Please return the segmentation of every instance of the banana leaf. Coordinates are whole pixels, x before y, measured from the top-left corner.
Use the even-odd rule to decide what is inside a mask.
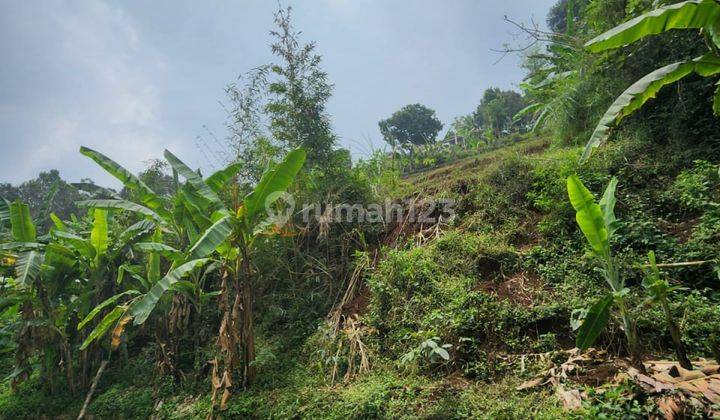
[[[110,210],[111,209],[131,211],[145,217],[149,217],[158,222],[163,222],[163,219],[155,212],[149,208],[126,200],[119,200],[109,199],[107,200],[90,200],[80,201],[76,203],[77,206],[83,208],[90,208]]]
[[[43,260],[43,254],[38,251],[32,250],[20,254],[15,263],[15,270],[16,280],[22,284],[29,285],[34,280],[35,280],[40,273]]]
[[[622,119],[636,111],[651,99],[655,98],[658,92],[665,86],[675,82],[695,72],[702,76],[707,77],[720,73],[720,57],[710,54],[689,61],[674,63],[656,70],[641,79],[632,85],[618,97],[605,113],[592,134],[590,139],[586,145],[581,158],[581,162],[585,162],[591,155],[593,150],[606,141],[612,128],[618,124]]]
[[[658,8],[635,18],[612,29],[587,42],[585,46],[592,52],[598,52],[627,45],[647,36],[659,34],[672,29],[699,29],[715,23],[720,17],[720,5],[714,0],[691,0]]]
[[[98,305],[90,311],[86,317],[78,324],[77,329],[79,331],[81,330],[99,314],[102,310],[110,305],[114,304],[120,297],[132,295],[137,295],[141,293],[136,290],[129,290],[124,292],[117,294],[107,299]]]
[[[599,203],[603,216],[605,222],[605,226],[608,232],[608,236],[611,237],[618,227],[618,223],[614,211],[616,203],[615,191],[617,187],[618,181],[616,177],[613,177],[607,187]]]
[[[96,253],[96,259],[103,255],[107,252],[109,243],[108,234],[107,210],[96,208],[93,211],[93,225],[90,237],[90,241],[94,248]]]
[[[608,294],[595,303],[588,311],[578,332],[576,339],[576,345],[580,350],[585,350],[593,344],[605,328],[609,320],[610,309],[613,302],[613,294]]]
[[[18,200],[10,204],[9,210],[11,223],[11,228],[14,241],[19,242],[36,242],[36,230],[29,212],[29,206]]]
[[[178,281],[198,268],[207,263],[208,259],[195,259],[179,266],[171,271],[159,281],[155,283],[146,295],[140,300],[134,303],[130,309],[130,313],[134,318],[134,325],[139,325],[144,323],[152,312],[165,291]]]
[[[194,244],[188,252],[189,256],[188,259],[192,259],[203,258],[209,255],[232,234],[233,229],[231,216],[225,216],[210,226]]]
[[[205,180],[205,182],[215,193],[220,194],[223,188],[227,182],[235,176],[243,168],[243,164],[239,162],[237,163],[233,163],[229,165],[225,168],[218,171],[214,173]]]
[[[182,252],[168,245],[162,243],[156,242],[138,242],[133,246],[137,249],[145,252],[149,252],[158,253],[162,255],[171,260],[174,260],[182,256]]]
[[[567,185],[568,195],[572,205],[576,212],[576,220],[578,225],[594,251],[599,254],[603,255],[609,252],[608,232],[605,226],[605,220],[600,206],[596,203],[593,195],[583,184],[581,180],[574,174],[567,179]]]
[[[113,323],[117,321],[122,315],[125,312],[126,308],[120,306],[116,307],[105,316],[91,332],[81,345],[80,350],[83,350],[88,347],[91,343],[97,339],[102,337],[106,333]]]
[[[141,201],[147,206],[154,210],[162,209],[162,199],[155,193],[143,182],[134,175],[124,168],[106,156],[96,151],[85,147],[80,147],[80,153],[92,159],[99,165],[109,173],[122,182],[124,186],[139,193]]]
[[[78,236],[71,233],[66,232],[62,231],[54,231],[53,235],[60,240],[60,241],[69,245],[77,251],[84,257],[90,259],[94,259],[96,254],[95,248],[91,242]]]
[[[179,159],[168,150],[164,150],[164,155],[174,170],[180,175],[185,178],[190,185],[203,197],[210,201],[214,206],[219,207],[223,206],[222,202],[215,192],[205,183],[199,174],[188,167]]]
[[[259,182],[252,192],[246,196],[244,201],[245,211],[245,217],[253,224],[258,214],[267,206],[266,199],[274,192],[287,190],[302,167],[306,157],[306,152],[302,149],[298,148],[290,152],[283,161],[266,171],[262,176]]]

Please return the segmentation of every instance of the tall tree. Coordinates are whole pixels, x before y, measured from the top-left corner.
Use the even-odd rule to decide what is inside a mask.
[[[411,104],[402,108],[390,117],[379,122],[379,129],[384,138],[393,148],[398,147],[410,148],[414,145],[421,145],[434,142],[443,125],[436,115],[435,111],[421,104]]]
[[[326,110],[327,101],[331,97],[333,85],[328,82],[327,74],[320,68],[322,57],[315,52],[315,43],[311,42],[303,44],[291,23],[291,7],[286,9],[280,9],[275,15],[276,30],[270,31],[275,40],[271,47],[273,54],[278,57],[279,61],[269,66],[272,80],[269,85],[269,101],[266,106],[270,122],[270,131],[275,138],[288,149],[302,148],[307,151],[308,166],[322,165],[330,161],[336,140]]]
[[[476,125],[485,129],[490,128],[496,136],[501,134],[503,130],[512,128],[513,123],[512,119],[525,105],[525,101],[519,93],[509,90],[501,90],[497,88],[490,88],[485,91],[481,101],[473,115]]]

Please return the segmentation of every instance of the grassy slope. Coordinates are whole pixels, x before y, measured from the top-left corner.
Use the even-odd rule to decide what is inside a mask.
[[[367,275],[369,305],[361,319],[370,332],[366,338],[373,369],[347,383],[329,385],[323,359],[315,354],[323,345],[318,333],[297,355],[278,355],[264,366],[261,382],[251,391],[234,396],[224,417],[384,418],[441,418],[464,417],[507,418],[554,418],[566,415],[550,390],[515,392],[515,386],[544,366],[529,363],[521,369],[515,354],[550,351],[573,346],[569,322],[571,310],[583,306],[604,289],[584,251],[564,195],[564,178],[577,170],[578,148],[552,148],[546,140],[536,139],[469,158],[408,178],[404,184],[388,194],[395,198],[428,197],[456,199],[457,218],[440,229],[441,236],[419,241],[414,230],[407,230],[408,243],[385,251],[383,260]],[[649,247],[657,250],[661,259],[674,261],[705,258],[717,252],[717,227],[709,212],[689,209],[677,196],[698,187],[689,174],[696,158],[716,159],[691,148],[654,150],[636,142],[620,142],[604,150],[591,165],[579,171],[592,190],[598,192],[612,174],[622,177],[618,208],[625,232],[617,245],[628,260],[638,261]],[[104,379],[89,411],[99,417],[145,418],[154,412],[162,418],[206,418],[210,407],[207,381],[181,387],[168,380],[147,381],[153,357],[136,357],[126,369],[117,367]],[[689,348],[694,355],[708,355],[707,336],[720,327],[720,314],[714,297],[702,287],[714,274],[703,268],[672,273],[681,279],[692,278],[693,290],[676,299],[674,306],[682,317]],[[23,388],[18,398],[2,387],[0,395],[1,418],[30,417],[45,413],[73,419],[81,403],[76,399],[42,397],[31,383]],[[451,345],[452,364],[434,365],[422,360],[400,366],[397,360],[423,340],[434,336]],[[665,332],[647,327],[663,323],[659,312],[638,306],[641,328],[650,352],[667,352]],[[618,331],[610,330],[603,342],[617,351]],[[651,180],[677,192],[670,196],[647,182]],[[661,160],[652,155],[674,153],[671,159]],[[272,355],[271,339],[260,346]],[[615,402],[609,407],[624,410],[623,402]],[[629,274],[631,283],[638,280],[637,275]]]

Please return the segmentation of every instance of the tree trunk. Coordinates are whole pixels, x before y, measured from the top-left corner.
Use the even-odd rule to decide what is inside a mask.
[[[621,309],[623,325],[628,343],[629,353],[630,351],[631,361],[634,367],[644,374],[646,373],[646,369],[643,363],[642,353],[642,349],[636,335],[635,325],[627,312],[627,310],[623,302]]]
[[[105,369],[108,362],[107,360],[103,360],[100,365],[85,400],[82,408],[77,419],[80,420],[84,418],[87,409],[94,393],[98,383]]]
[[[667,302],[665,299],[662,303],[663,310],[665,314],[676,355],[681,366],[685,369],[692,370],[693,368],[692,364],[687,355],[682,341],[680,329],[673,319],[672,313]]]
[[[254,382],[256,374],[256,370],[253,364],[255,360],[254,330],[253,327],[253,306],[250,265],[247,250],[243,250],[243,260],[242,264],[243,278],[241,293],[242,309],[242,346],[244,361],[244,387],[248,387]]]

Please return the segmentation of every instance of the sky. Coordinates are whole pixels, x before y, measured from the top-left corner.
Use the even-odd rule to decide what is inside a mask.
[[[198,1],[173,0],[79,1],[41,0],[34,1],[0,0],[0,181],[17,184],[50,169],[58,169],[64,179],[74,182],[87,177],[102,185],[117,187],[118,183],[78,150],[81,144],[104,153],[135,173],[143,169],[149,159],[161,157],[166,147],[191,166],[201,168],[205,173],[222,167],[224,156],[219,150],[226,136],[225,87],[242,73],[272,60],[269,35],[278,3],[270,0]],[[502,57],[491,50],[522,41],[515,29],[502,20],[505,15],[517,21],[544,23],[545,15],[555,0],[283,0],[281,5],[293,7],[293,23],[304,41],[315,41],[335,92],[327,107],[341,146],[350,149],[356,159],[384,146],[376,123],[408,103],[421,103],[435,110],[447,127],[454,117],[473,112],[486,87],[515,88],[524,76],[518,56]]]

